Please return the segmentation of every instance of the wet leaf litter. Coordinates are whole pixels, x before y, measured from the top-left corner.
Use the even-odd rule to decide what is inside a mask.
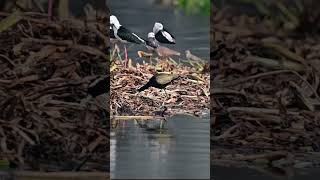
[[[103,118],[106,110],[93,100],[86,100],[88,96],[87,89],[90,83],[102,75],[107,74],[108,61],[107,50],[108,37],[104,36],[107,31],[105,26],[106,22],[87,25],[82,21],[78,20],[57,21],[47,22],[47,17],[34,13],[17,12],[14,14],[0,12],[0,22],[1,26],[0,33],[0,104],[1,112],[0,116],[1,152],[0,159],[9,162],[10,166],[23,168],[25,170],[44,170],[48,171],[75,170],[106,170],[105,162],[109,162],[109,135],[106,129],[110,127]]]
[[[167,107],[165,114],[166,117],[181,113],[182,114],[188,114],[198,116],[205,112],[205,110],[209,108],[209,74],[202,71],[199,71],[194,67],[176,63],[177,62],[166,59],[159,59],[155,65],[148,63],[136,63],[134,67],[132,65],[125,69],[120,60],[115,60],[113,65],[111,65],[111,87],[110,101],[111,105],[111,111],[116,119],[126,119],[124,115],[131,119],[135,116],[139,119],[144,119],[144,120],[161,117],[162,110],[161,105]],[[151,77],[158,73],[169,74],[174,73],[180,77],[174,80],[163,90],[152,87],[140,92],[137,90],[147,83]],[[151,118],[143,118],[147,116]]]
[[[253,165],[262,166],[270,166],[283,168],[289,166],[297,168],[319,166],[319,145],[320,141],[319,134],[320,103],[319,90],[319,37],[317,22],[313,22],[320,14],[312,7],[312,16],[305,16],[305,12],[298,14],[293,14],[295,18],[285,19],[292,16],[289,10],[285,12],[286,8],[279,8],[286,18],[278,20],[272,19],[277,17],[265,18],[243,12],[239,12],[230,7],[220,10],[216,10],[211,20],[212,24],[211,33],[213,49],[217,49],[222,45],[226,47],[212,54],[211,61],[211,93],[212,97],[211,128],[211,163],[219,165],[249,166]],[[305,23],[315,24],[312,28],[306,27]],[[309,4],[304,4],[306,9],[310,8]]]

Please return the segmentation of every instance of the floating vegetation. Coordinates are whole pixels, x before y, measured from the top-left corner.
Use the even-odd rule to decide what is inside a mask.
[[[23,170],[61,171],[98,170],[103,171],[107,170],[106,164],[109,160],[109,134],[107,130],[109,125],[103,115],[108,117],[108,113],[94,101],[88,100],[87,88],[91,82],[102,75],[106,74],[108,65],[107,50],[107,39],[101,31],[106,34],[107,30],[104,23],[96,23],[87,26],[84,21],[71,20],[60,22],[48,22],[46,17],[37,14],[18,12],[20,13],[0,13],[1,31],[0,36],[0,106],[1,110],[0,117],[0,132],[1,136],[0,157],[0,170],[8,164],[12,167],[17,167]]]
[[[299,167],[318,166],[320,161],[319,150],[319,126],[320,108],[319,85],[320,71],[319,67],[320,59],[319,42],[320,38],[319,34],[300,36],[299,31],[288,32],[284,26],[279,26],[269,19],[244,13],[240,14],[233,13],[232,8],[215,11],[212,20],[212,35],[214,42],[214,49],[223,44],[225,48],[214,54],[210,66],[212,83],[211,94],[212,99],[211,143],[214,147],[212,151],[212,162],[224,164],[228,163],[232,164],[243,163],[271,164],[276,167],[284,168],[289,165]],[[306,164],[303,166],[301,162]]]
[[[195,68],[178,63],[172,60],[159,60],[156,65],[145,63],[140,64],[136,62],[135,66],[129,66],[129,68],[124,68],[121,61],[116,60],[113,66],[116,66],[111,73],[111,92],[110,96],[111,110],[112,115],[117,116],[127,116],[133,119],[135,118],[132,116],[161,116],[161,105],[167,107],[166,116],[173,115],[179,113],[183,113],[195,115],[200,115],[209,108],[209,73],[198,72]],[[157,73],[172,73],[176,74],[180,77],[168,85],[166,91],[151,87],[141,92],[136,91],[147,83],[152,76]]]

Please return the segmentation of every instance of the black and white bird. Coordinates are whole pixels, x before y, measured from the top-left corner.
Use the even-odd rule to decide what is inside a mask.
[[[115,38],[119,40],[120,42],[125,43],[143,44],[143,45],[145,44],[145,40],[144,40],[134,33],[132,32],[128,29],[122,26],[116,16],[112,15],[110,17],[110,24],[112,27]],[[126,45],[124,45],[125,51],[125,64],[127,64],[128,59]]]
[[[154,25],[153,30],[153,32],[155,35],[156,40],[161,43],[170,44],[174,44],[176,43],[175,40],[174,36],[165,29],[162,23],[158,22],[157,21]]]
[[[146,41],[146,45],[147,49],[151,51],[156,52],[159,57],[167,57],[176,56],[180,56],[180,53],[176,51],[163,46],[159,45],[159,43],[156,39],[156,35],[152,32],[149,32],[148,35],[148,39]]]
[[[154,50],[158,47],[159,47],[159,44],[157,40],[156,42],[155,35],[153,32],[149,32],[147,37],[148,37],[146,41],[146,45],[147,49],[151,51]]]

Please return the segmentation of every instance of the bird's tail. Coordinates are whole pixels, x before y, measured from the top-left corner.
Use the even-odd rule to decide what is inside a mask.
[[[147,84],[146,84],[137,90],[139,92],[143,91],[149,88],[150,86],[148,82]]]

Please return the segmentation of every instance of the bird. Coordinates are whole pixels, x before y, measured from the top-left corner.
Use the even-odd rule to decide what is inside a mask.
[[[113,19],[112,22],[110,17],[110,24],[109,28],[110,32],[109,30],[109,36],[112,43],[113,43],[120,41],[116,39],[118,38],[116,38],[114,33],[113,26],[114,21],[119,21],[117,19]]]
[[[88,89],[88,94],[92,96],[94,98],[100,95],[108,93],[110,90],[110,80],[109,76],[103,76],[95,80],[91,83],[89,84]]]
[[[110,115],[109,116],[110,109],[109,111],[110,106],[109,102],[110,94],[110,76],[106,75],[102,75],[104,76],[100,76],[92,82],[89,85],[87,89],[87,96],[83,99],[81,100],[80,104],[87,106],[91,104],[101,108],[100,114],[102,122],[106,122],[106,121]]]
[[[144,41],[146,41],[146,45],[147,49],[152,51],[153,50],[157,48],[158,46],[159,48],[159,44],[157,40],[156,42],[155,35],[153,32],[149,32],[147,36],[147,40]]]
[[[180,52],[178,52],[174,50],[168,48],[164,46],[159,45],[159,43],[155,38],[155,34],[153,32],[149,32],[148,35],[148,39],[146,41],[146,45],[147,49],[151,51],[156,52],[159,57],[167,57],[176,56],[180,56]]]
[[[90,104],[94,104],[99,107],[101,108],[101,117],[103,117],[102,119],[105,123],[105,121],[109,116],[109,110],[108,110],[110,106],[109,102],[108,98],[109,100],[110,93],[109,95],[110,89],[110,76],[106,75],[105,75],[97,78],[90,83],[87,88],[87,96],[83,99],[81,100],[80,104],[83,105],[87,106]]]
[[[125,43],[143,44],[145,44],[145,40],[144,40],[137,35],[121,25],[119,21],[115,15],[111,15],[110,18],[110,24],[112,27],[115,38],[119,40],[120,42]],[[126,65],[128,60],[127,53],[126,45],[124,45],[125,53],[125,67]]]
[[[204,60],[199,57],[193,54],[192,54],[190,50],[186,50],[185,53],[186,53],[186,57],[188,60],[201,62]]]
[[[163,89],[165,93],[166,98],[167,98],[167,94],[165,90],[166,86],[167,86],[175,80],[179,78],[180,77],[176,74],[170,74],[158,73],[151,77],[147,83],[143,86],[138,89],[137,91],[140,92],[145,90],[149,88],[150,87],[154,87],[159,89]],[[165,102],[164,100],[161,106],[162,107],[163,107]]]
[[[138,92],[144,91],[150,87],[154,87],[160,89],[165,89],[170,83],[179,78],[180,77],[176,74],[169,74],[159,73],[154,75],[153,75],[145,85],[138,89]]]
[[[153,32],[155,35],[156,40],[161,43],[168,44],[176,44],[176,42],[174,36],[165,29],[162,23],[158,22],[155,22],[153,29]]]

